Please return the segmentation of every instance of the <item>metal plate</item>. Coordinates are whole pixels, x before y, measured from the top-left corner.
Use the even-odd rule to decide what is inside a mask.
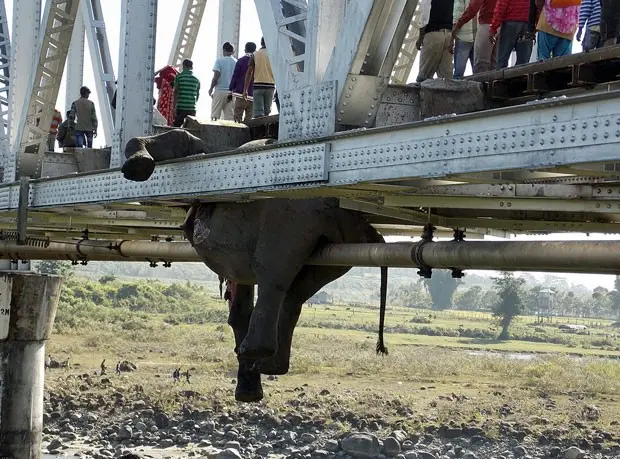
[[[373,127],[380,103],[380,99],[388,84],[390,78],[365,75],[355,75],[349,74],[342,92],[337,111],[337,121],[339,124],[364,127]]]
[[[318,182],[327,180],[327,171],[326,167],[328,144],[320,144],[252,153],[235,154],[227,157],[183,162],[159,166],[148,181],[139,183],[126,180],[119,172],[104,173],[42,182],[33,185],[31,205],[36,207],[78,203],[184,195],[206,195],[217,192],[237,190],[243,190],[310,182]]]
[[[281,109],[279,123],[279,141],[308,139],[327,136],[335,133],[336,82],[330,81],[312,87],[287,91],[280,96]]]
[[[421,118],[420,107],[421,109],[420,90],[420,85],[389,87],[383,94],[379,107],[375,123],[377,127],[387,126],[419,121]]]
[[[12,286],[12,277],[5,275],[0,275],[0,340],[5,340],[8,338],[10,323],[11,302]]]

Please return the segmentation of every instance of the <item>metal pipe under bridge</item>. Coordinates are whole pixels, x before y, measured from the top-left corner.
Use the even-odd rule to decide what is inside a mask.
[[[487,241],[483,242],[447,241],[432,242],[423,240],[419,242],[363,244],[334,244],[325,246],[310,257],[307,264],[311,265],[416,268],[428,269],[534,271],[609,274],[620,274],[620,244],[616,241]],[[0,258],[15,260],[39,260],[46,259],[69,260],[74,262],[101,261],[125,261],[159,263],[169,266],[173,262],[197,262],[201,261],[189,242],[169,242],[102,240],[79,240],[51,241],[39,238],[29,238],[21,245],[11,240],[0,241]]]

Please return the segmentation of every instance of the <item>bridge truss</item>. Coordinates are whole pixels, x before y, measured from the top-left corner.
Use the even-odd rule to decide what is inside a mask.
[[[412,107],[412,86],[405,86],[415,58],[417,0],[407,0],[255,0],[268,50],[277,50],[271,57],[282,106],[277,125],[280,143],[276,146],[188,158],[159,165],[147,183],[126,182],[118,168],[122,162],[122,149],[128,138],[152,132],[151,100],[158,0],[123,0],[117,112],[111,122],[111,169],[42,178],[38,167],[17,167],[33,153],[40,163],[43,151],[31,153],[23,145],[42,144],[42,131],[28,123],[33,111],[48,114],[68,55],[73,88],[81,83],[80,54],[84,46],[81,22],[87,26],[91,54],[98,49],[98,89],[108,96],[114,76],[97,0],[48,0],[44,17],[61,8],[62,19],[38,23],[32,0],[15,0],[13,46],[34,46],[40,56],[50,56],[48,47],[56,49],[54,77],[41,74],[42,58],[30,84],[10,79],[13,90],[9,99],[8,146],[1,146],[5,181],[0,188],[0,227],[5,237],[89,238],[150,240],[183,238],[179,227],[186,213],[180,206],[196,199],[207,201],[240,201],[278,197],[336,196],[344,207],[361,211],[386,235],[417,235],[428,222],[450,235],[456,227],[473,235],[507,236],[515,233],[585,232],[620,233],[620,90],[616,85],[620,48],[612,47],[585,58],[578,56],[472,77],[482,83],[490,104],[477,111],[412,120],[403,114]],[[168,62],[175,65],[192,55],[206,1],[186,0]],[[229,40],[239,47],[240,1],[221,0],[218,46]],[[27,74],[28,57],[18,53],[11,57],[10,76]],[[0,2],[0,70],[9,51]],[[38,84],[43,81],[50,96],[40,103]],[[28,20],[32,29],[14,28]]]

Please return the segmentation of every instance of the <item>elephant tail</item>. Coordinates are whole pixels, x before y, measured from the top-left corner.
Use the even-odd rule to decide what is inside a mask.
[[[384,266],[381,267],[380,300],[379,334],[376,349],[377,355],[388,355],[388,350],[384,342],[384,332],[385,320],[386,306],[387,292],[388,272],[388,268]]]

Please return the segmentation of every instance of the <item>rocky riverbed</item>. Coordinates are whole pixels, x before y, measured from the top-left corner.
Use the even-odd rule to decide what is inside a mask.
[[[261,458],[313,459],[318,458],[479,459],[528,459],[539,458],[578,459],[582,458],[609,459],[620,457],[620,439],[607,432],[583,424],[581,438],[566,438],[568,429],[554,428],[535,435],[529,424],[501,423],[498,437],[490,438],[482,427],[474,423],[457,425],[425,425],[418,418],[415,429],[407,428],[407,412],[403,409],[403,420],[389,423],[379,417],[366,418],[355,412],[334,409],[329,417],[316,415],[313,411],[320,399],[298,404],[285,414],[278,414],[266,405],[238,405],[232,408],[192,409],[189,404],[178,412],[166,412],[141,399],[139,387],[131,395],[118,391],[109,396],[86,396],[46,393],[44,440],[44,452],[55,456],[68,455],[106,459],[135,454],[153,457],[202,457],[220,459]],[[296,400],[305,399],[304,388],[298,388]],[[325,403],[329,403],[329,390],[323,392]],[[545,423],[544,419],[532,419],[532,424]]]

